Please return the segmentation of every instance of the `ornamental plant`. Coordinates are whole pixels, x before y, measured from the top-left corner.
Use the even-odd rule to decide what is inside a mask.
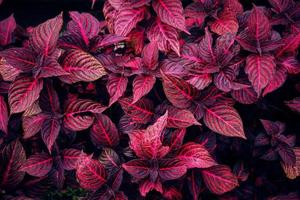
[[[298,49],[300,42],[300,3],[293,0],[270,0],[257,3],[235,0],[107,0],[101,3],[93,0],[92,5],[103,18],[99,19],[88,11],[81,13],[77,11],[63,12],[40,24],[34,24],[30,27],[20,27],[16,22],[13,14],[0,22],[0,198],[9,200],[62,199],[108,200],[147,199],[183,200],[188,199],[299,199],[300,154],[299,127],[300,99],[300,69]]]

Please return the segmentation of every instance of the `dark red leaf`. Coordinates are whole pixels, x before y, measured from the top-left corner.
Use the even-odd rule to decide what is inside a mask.
[[[124,92],[125,92],[127,87],[128,81],[127,77],[117,75],[113,74],[110,74],[108,78],[108,81],[106,87],[108,92],[110,96],[109,106],[110,106],[117,101],[118,101],[119,98],[123,96]]]
[[[123,164],[122,166],[129,174],[138,179],[142,179],[148,176],[150,172],[150,167],[149,169],[150,163],[146,160],[135,159]]]
[[[287,70],[284,68],[277,68],[272,78],[269,83],[265,88],[262,95],[264,96],[274,91],[283,85],[287,77]]]
[[[76,169],[78,163],[80,159],[84,156],[86,156],[86,154],[79,150],[75,149],[65,149],[62,153],[62,160],[63,168],[66,170],[71,170]]]
[[[0,96],[0,130],[4,132],[6,134],[8,134],[8,119],[9,119],[8,117],[9,115],[6,102],[5,101],[4,97]]]
[[[53,158],[49,156],[50,155],[43,153],[39,153],[41,154],[35,154],[30,156],[22,165],[19,170],[27,173],[32,176],[41,177],[45,176],[51,169],[53,164]]]
[[[217,165],[210,168],[202,170],[202,176],[204,181],[206,185],[210,191],[216,194],[222,194],[232,190],[239,185],[237,178],[232,174],[231,170],[228,166],[222,165]]]
[[[163,193],[162,183],[158,180],[159,181],[153,182],[152,181],[145,179],[147,180],[144,180],[141,184],[140,182],[139,189],[140,194],[144,197],[151,191],[156,190],[158,192]]]
[[[11,114],[22,112],[26,110],[29,107],[38,99],[43,86],[43,80],[39,79],[35,79],[31,77],[20,77],[13,82],[10,87],[8,95],[8,100],[10,107]]]
[[[23,180],[25,173],[19,171],[20,166],[25,162],[26,158],[25,150],[19,140],[15,140],[3,148],[0,155],[1,155],[0,159],[1,163],[1,167],[3,170],[1,171],[0,180],[0,186],[4,188],[13,188],[15,187]]]
[[[62,13],[57,16],[57,17],[50,19],[34,28],[33,29],[30,36],[30,44],[35,51],[36,53],[41,54],[45,56],[48,56],[53,53],[56,47],[57,41],[59,37],[59,34],[63,24],[63,18]]]
[[[251,104],[255,103],[258,99],[257,94],[252,87],[247,87],[249,88],[244,88],[237,90],[233,90],[231,93],[232,97],[240,103],[245,104]]]
[[[22,125],[23,127],[24,132],[23,133],[23,138],[26,139],[31,137],[38,133],[41,129],[44,122],[48,117],[46,114],[40,113],[40,114],[29,116],[23,117]]]
[[[98,159],[105,168],[110,172],[114,172],[120,168],[121,164],[121,163],[120,159],[118,155],[113,149],[107,148],[103,148],[103,150],[101,154]]]
[[[172,180],[177,179],[184,175],[186,173],[187,169],[186,165],[178,160],[179,159],[161,159],[163,160],[159,160],[159,167],[158,172],[161,179],[165,181],[166,180]]]
[[[211,31],[220,35],[224,35],[228,33],[235,34],[237,33],[239,27],[238,22],[234,14],[234,13],[231,12],[226,10],[221,13],[218,19],[215,20],[211,25]]]
[[[113,147],[119,144],[119,134],[117,129],[114,123],[113,123],[109,117],[103,114],[97,114],[96,117],[96,119],[90,131],[91,141],[97,146]]]
[[[151,42],[145,46],[142,52],[142,55],[143,61],[148,68],[152,70],[153,70],[157,67],[158,63],[159,53],[158,49],[158,45],[156,41],[152,41],[154,42]]]
[[[5,46],[11,43],[12,43],[13,39],[13,35],[16,28],[17,27],[15,19],[13,13],[11,16],[1,21],[0,22],[0,46]]]
[[[176,107],[169,107],[168,110],[168,120],[167,127],[172,128],[186,128],[193,125],[201,125],[195,118],[192,112],[188,110],[175,108]]]
[[[289,101],[286,101],[285,104],[292,110],[296,112],[300,112],[300,97],[297,97]]]
[[[131,103],[135,103],[141,98],[150,92],[154,85],[156,80],[155,76],[149,75],[139,75],[135,77],[133,81],[133,102]]]
[[[49,151],[51,154],[52,147],[56,140],[60,131],[60,123],[58,119],[54,118],[49,118],[44,121],[42,126],[41,129],[41,136]]]

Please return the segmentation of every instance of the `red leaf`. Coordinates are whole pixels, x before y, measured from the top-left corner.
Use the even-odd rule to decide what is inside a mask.
[[[206,126],[207,126],[213,131],[226,136],[235,137],[240,137],[244,139],[246,139],[243,127],[242,121],[237,111],[233,108],[227,105],[216,105],[210,108],[205,108],[204,122]]]
[[[53,164],[53,158],[49,156],[50,155],[43,153],[39,153],[41,154],[35,154],[30,156],[22,165],[19,170],[27,173],[32,176],[41,177],[45,176],[51,169]]]
[[[264,96],[276,90],[283,85],[287,77],[287,72],[285,68],[277,68],[272,78],[269,83],[265,88],[262,95]]]
[[[73,49],[73,50],[66,51],[64,55],[62,57],[62,65],[65,71],[70,73],[70,75],[61,76],[60,79],[65,82],[68,83],[73,83],[81,81],[85,81],[87,82],[94,81],[101,78],[102,76],[106,75],[106,72],[103,66],[96,58],[89,54],[81,50],[77,49]]]
[[[277,13],[280,13],[286,10],[287,8],[291,6],[291,0],[268,0],[268,1],[270,4],[274,9]]]
[[[202,187],[202,182],[199,174],[194,170],[192,170],[190,175],[189,175],[187,179],[188,181],[189,190],[193,197],[193,200],[198,200],[201,192],[202,190],[201,185]]]
[[[186,108],[190,107],[194,97],[196,96],[197,92],[198,91],[194,88],[188,83],[181,79],[168,75],[166,75],[161,71],[162,76],[163,80],[163,87],[165,94],[170,102],[176,107],[181,108]]]
[[[16,68],[15,68],[6,62],[4,58],[0,58],[0,74],[3,80],[6,81],[14,81],[17,76],[21,73],[21,70],[20,70]],[[1,51],[0,53],[1,55]]]
[[[133,48],[136,55],[140,54],[142,52],[144,45],[145,36],[144,33],[144,29],[140,28],[136,28],[138,29],[135,29],[128,35],[129,39],[129,43],[132,47]]]
[[[158,45],[156,41],[152,41],[154,42],[151,42],[145,46],[142,52],[142,55],[143,61],[147,67],[151,70],[157,69],[156,68],[158,64],[159,53],[158,49]]]
[[[170,151],[176,151],[182,146],[184,138],[186,133],[186,129],[184,128],[180,129],[177,129],[171,133],[170,134],[170,142],[169,140],[168,144]]]
[[[3,57],[5,62],[5,64],[11,65],[14,68],[25,72],[30,71],[37,65],[36,60],[36,58],[32,51],[24,48],[11,48],[0,52],[0,57]]]
[[[191,111],[183,109],[179,109],[174,107],[169,107],[168,110],[168,120],[167,127],[170,128],[186,128],[193,125],[201,125],[195,118],[193,114]]]
[[[208,29],[209,28],[205,28],[205,35],[202,39],[199,44],[199,54],[201,59],[209,63],[213,61],[215,61],[216,57],[215,59],[214,51],[212,47],[213,40],[211,34]]]
[[[23,133],[23,138],[26,139],[31,137],[38,133],[41,129],[44,122],[48,117],[48,116],[42,113],[36,115],[23,117],[22,124],[24,132]]]
[[[199,90],[202,90],[208,86],[209,86],[212,81],[212,78],[210,74],[190,74],[190,78],[186,81],[189,83],[193,86]]]
[[[108,116],[101,114],[97,114],[96,117],[96,119],[90,131],[91,141],[97,146],[113,147],[119,144],[119,134],[117,129],[115,125]]]
[[[142,179],[146,177],[150,174],[150,167],[149,169],[150,164],[148,160],[135,159],[123,164],[122,166],[129,174],[138,179]]]
[[[58,119],[54,118],[49,118],[51,119],[46,119],[43,124],[41,130],[41,136],[49,151],[51,154],[52,147],[56,140],[60,131],[60,123]]]
[[[17,27],[13,14],[11,16],[1,21],[0,22],[0,46],[5,46],[11,43],[12,43],[13,39],[13,35],[16,28]]]
[[[123,8],[122,8],[117,12],[116,17],[114,24],[114,27],[115,33],[121,36],[126,36],[130,33],[132,29],[136,27],[137,23],[144,19],[145,11],[146,13],[146,8],[144,7],[137,8],[135,9],[129,7],[125,7]]]
[[[153,111],[153,103],[149,99],[143,98],[139,100],[135,103],[133,105],[132,100],[132,98],[123,98],[119,100],[119,102],[123,110],[127,115],[131,117],[132,120],[138,123],[145,124],[149,122],[154,114]]]
[[[25,162],[26,158],[26,156],[25,151],[22,145],[19,141],[20,140],[16,140],[10,143],[2,149],[0,158],[2,171],[1,172],[0,184],[1,188],[13,188],[15,187],[23,180],[25,173],[19,171],[20,166]]]
[[[168,116],[167,111],[164,115],[157,119],[155,123],[144,130],[136,130],[129,134],[130,142],[130,146],[139,158],[160,158],[167,154],[169,150],[168,146],[163,146],[161,139],[162,134],[167,124],[167,118]]]
[[[41,54],[45,55],[43,56],[48,56],[53,53],[56,47],[57,41],[59,37],[59,34],[63,24],[63,19],[62,12],[61,14],[54,18],[50,19],[34,28],[33,29],[31,33],[29,41],[30,41],[30,45],[32,46],[36,53]]]
[[[121,163],[120,159],[118,155],[113,149],[107,148],[103,148],[103,150],[101,154],[98,159],[103,166],[110,172],[114,172],[120,168],[121,164]]]
[[[169,25],[179,29],[189,34],[189,33],[186,28],[185,23],[185,18],[183,14],[183,9],[182,4],[180,0],[155,0],[152,2],[152,6],[155,11],[159,17],[161,21]]]
[[[2,131],[6,134],[8,134],[8,117],[9,113],[8,112],[7,105],[3,97],[1,95],[0,98],[0,130]]]
[[[117,35],[111,34],[107,34],[106,36],[105,34],[103,38],[101,37],[96,38],[93,42],[94,43],[91,49],[96,50],[99,48],[102,48],[110,46],[116,44],[125,40],[129,38]]]
[[[76,172],[76,176],[81,187],[88,190],[96,190],[100,188],[106,181],[106,175],[105,170],[103,166],[99,161],[91,159],[90,157],[84,157],[80,162],[77,167]]]
[[[269,55],[265,55],[261,56],[257,55],[251,55],[247,57],[246,62],[245,71],[257,94],[260,95],[262,90],[267,86],[272,79],[273,76],[275,72],[275,69],[276,65],[274,61],[274,57]]]
[[[156,80],[155,76],[149,75],[139,75],[135,77],[133,81],[133,102],[131,103],[135,103],[141,98],[150,92],[154,85]]]
[[[300,97],[297,97],[289,101],[285,101],[285,104],[292,110],[296,112],[300,112]]]
[[[187,169],[187,167],[183,163],[176,159],[161,159],[163,160],[159,160],[159,167],[158,172],[161,179],[165,181],[168,180],[172,180],[177,179],[184,175],[186,173]]]
[[[61,66],[56,59],[51,57],[52,58],[46,58],[43,62],[39,67],[40,67],[38,71],[35,73],[37,73],[37,77],[40,78],[56,77],[61,76],[68,75],[71,73],[66,72]]]
[[[35,79],[31,77],[20,77],[13,82],[10,87],[8,95],[8,101],[10,106],[11,114],[22,112],[24,111],[29,107],[38,99],[43,86],[43,80],[39,79]]]
[[[266,39],[270,36],[271,32],[271,27],[268,19],[265,15],[262,8],[254,6],[254,7],[251,12],[248,19],[248,26],[249,36],[256,40],[257,41],[261,41]]]
[[[78,131],[83,130],[89,128],[92,124],[94,120],[94,117],[89,114],[92,113],[102,113],[106,108],[104,107],[99,103],[90,100],[84,99],[79,99],[72,101],[67,107],[65,113],[64,121],[64,125],[69,129],[74,131]]]
[[[244,88],[237,90],[233,90],[231,93],[232,97],[240,103],[245,104],[251,104],[255,103],[258,99],[257,94],[252,87],[247,87],[249,88]]]
[[[62,153],[62,160],[63,168],[66,170],[72,170],[76,168],[79,161],[83,156],[86,156],[86,154],[79,150],[75,149],[65,149]]]
[[[158,48],[160,51],[167,52],[171,49],[178,55],[180,56],[180,48],[178,38],[178,33],[176,29],[168,25],[163,23],[158,19],[156,19],[156,21],[152,24],[147,33],[147,36],[151,43],[157,41]]]
[[[278,57],[284,54],[285,53],[291,52],[293,53],[299,47],[300,41],[300,31],[298,31],[298,32],[290,34],[285,38],[283,40],[283,44],[284,44],[281,49],[280,48],[276,54],[276,57]]]
[[[123,96],[124,92],[125,92],[127,87],[128,81],[127,77],[115,75],[116,74],[110,74],[108,78],[108,81],[106,87],[108,92],[110,96],[109,106],[110,106],[114,103],[119,100],[119,98]]]
[[[71,11],[70,13],[69,11],[70,16],[72,19],[68,24],[67,29],[69,32],[81,38],[84,42],[87,47],[89,44],[89,40],[98,35],[100,28],[98,20],[95,17],[88,13],[80,13],[75,11]]]
[[[187,168],[207,168],[213,166],[217,164],[216,162],[205,148],[203,145],[192,142],[187,142],[189,143],[184,144],[178,154],[177,158],[182,161]]]
[[[202,170],[202,176],[205,183],[208,189],[212,192],[219,195],[227,192],[232,190],[239,185],[237,178],[232,174],[231,170],[228,166],[222,165],[217,165],[210,168]]]
[[[184,12],[184,14],[186,18],[186,25],[188,28],[192,28],[194,25],[198,27],[202,27],[204,21],[207,16],[207,14],[202,5],[200,2],[194,2],[185,7]]]
[[[211,25],[211,31],[220,35],[224,35],[228,33],[235,34],[237,33],[239,27],[238,22],[235,16],[234,17],[234,13],[227,11],[223,11],[219,18],[214,21]]]
[[[264,120],[262,119],[260,120],[263,125],[263,126],[266,131],[268,135],[274,135],[281,134],[285,129],[285,124],[281,122],[277,121],[275,122],[267,120]]]

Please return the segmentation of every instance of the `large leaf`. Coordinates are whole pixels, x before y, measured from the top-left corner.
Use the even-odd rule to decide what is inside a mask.
[[[284,68],[277,68],[274,74],[272,79],[271,79],[269,83],[265,88],[262,95],[264,96],[274,91],[283,85],[287,77],[287,70]]]
[[[115,21],[114,22],[114,27],[115,33],[122,36],[126,36],[130,33],[132,29],[136,27],[137,23],[144,19],[145,11],[146,13],[146,8],[144,7],[136,8],[136,9],[128,7],[124,7],[117,12]]]
[[[161,21],[169,25],[179,29],[185,32],[189,33],[186,28],[185,23],[185,18],[183,14],[183,9],[182,4],[180,0],[154,0],[152,4],[153,8],[159,17]]]
[[[63,24],[63,18],[62,13],[57,16],[57,17],[50,19],[34,28],[33,29],[31,33],[29,41],[30,41],[30,45],[32,46],[36,53],[41,54],[45,56],[48,56],[53,53],[56,47],[57,41],[59,37],[59,34]]]
[[[230,106],[218,104],[214,106],[209,108],[205,108],[204,121],[205,125],[213,131],[226,136],[235,137],[240,137],[244,139],[246,139],[243,127],[242,121],[238,113],[235,109]]]
[[[223,35],[228,33],[235,34],[237,33],[239,26],[238,27],[238,22],[235,16],[234,17],[234,13],[227,11],[223,11],[219,17],[211,24],[211,28],[212,32],[216,33],[220,35]]]
[[[11,43],[12,43],[13,39],[13,34],[17,26],[14,18],[13,13],[11,16],[1,21],[0,22],[0,46],[5,46]]]
[[[67,107],[65,113],[64,121],[64,125],[69,129],[74,131],[78,131],[86,129],[91,126],[94,120],[94,116],[90,114],[94,113],[97,114],[97,113],[101,113],[106,109],[101,104],[87,99],[79,99],[72,101]]]
[[[159,167],[158,171],[159,175],[162,180],[172,180],[177,179],[184,175],[186,173],[187,169],[187,167],[181,162],[177,159],[161,159],[163,160],[159,160]]]
[[[170,102],[176,107],[181,108],[188,108],[191,104],[193,100],[197,93],[197,90],[188,83],[181,79],[169,75],[163,74],[165,73],[161,71],[162,76],[163,80],[163,87],[165,94]]]
[[[22,165],[19,170],[27,173],[31,175],[31,176],[42,177],[46,175],[51,169],[53,164],[53,158],[49,156],[50,155],[43,153],[39,153],[41,154],[35,154],[30,156]]]
[[[106,174],[105,170],[103,166],[99,161],[91,159],[91,158],[87,156],[83,158],[82,158],[76,169],[76,176],[81,187],[88,190],[96,190],[100,188],[106,181]]]
[[[234,174],[232,173],[230,168],[228,166],[222,165],[217,165],[210,168],[202,170],[202,176],[205,183],[205,184],[210,191],[216,194],[222,194],[232,190],[239,185],[238,181]]]
[[[107,148],[103,148],[103,150],[98,159],[102,164],[109,172],[113,173],[120,169],[121,165],[121,161],[118,155],[113,149]]]
[[[50,118],[45,120],[41,128],[41,136],[49,151],[50,152],[51,152],[53,144],[54,144],[57,138],[60,131],[60,121],[57,119],[53,117]]]
[[[68,25],[67,30],[71,33],[81,38],[84,42],[87,47],[89,44],[89,40],[98,35],[98,34],[100,30],[100,26],[98,21],[95,17],[88,13],[80,13],[76,11],[73,11],[69,12],[69,13],[72,20],[68,23]]]
[[[248,19],[248,29],[250,37],[251,37],[257,41],[259,41],[267,39],[270,35],[271,31],[270,33],[271,27],[268,18],[266,17],[264,13],[263,8],[254,6]]]
[[[192,112],[188,110],[175,108],[176,107],[169,107],[168,110],[168,120],[167,127],[172,128],[186,128],[193,125],[201,125],[195,118]]]
[[[106,75],[106,72],[103,66],[96,58],[89,54],[81,50],[77,49],[73,49],[65,52],[63,56],[62,55],[62,60],[61,65],[62,63],[63,68],[66,72],[70,73],[69,75],[61,76],[61,80],[67,83],[73,83],[81,81],[85,81],[87,82],[94,81],[101,78],[102,76]]]
[[[154,115],[153,110],[153,104],[151,100],[144,98],[141,99],[135,103],[132,103],[132,98],[123,98],[119,100],[119,102],[123,110],[127,115],[131,117],[132,120],[138,123],[145,124],[149,122],[153,116]]]
[[[8,95],[8,101],[10,106],[11,114],[16,113],[22,112],[26,110],[29,107],[38,99],[43,86],[43,80],[39,79],[35,79],[31,77],[20,77],[13,82],[10,87]]]
[[[148,160],[135,159],[123,164],[122,166],[129,174],[138,179],[142,179],[149,175],[150,171],[150,164]]]
[[[3,131],[6,135],[8,132],[8,118],[9,120],[8,115],[9,115],[6,102],[5,103],[4,97],[0,96],[0,131]]]
[[[113,147],[119,144],[119,134],[117,129],[115,125],[108,116],[107,116],[103,114],[97,114],[96,117],[96,119],[91,129],[90,134],[92,142],[97,146]]]
[[[19,171],[20,166],[25,162],[26,158],[25,150],[19,140],[15,140],[3,148],[0,155],[1,155],[0,159],[1,163],[1,167],[3,170],[1,171],[0,180],[0,186],[4,188],[13,188],[15,187],[23,180],[25,173]]]
[[[178,154],[177,158],[183,162],[187,168],[207,168],[216,165],[216,162],[205,148],[203,145],[192,142],[187,142],[189,143],[184,144]]]
[[[247,57],[246,62],[245,71],[257,94],[260,95],[262,90],[267,86],[272,79],[273,76],[275,72],[275,69],[276,65],[274,61],[274,57],[269,55],[265,55],[261,56],[257,55],[251,55]]]
[[[252,87],[247,87],[249,88],[244,88],[237,90],[233,90],[231,93],[232,97],[240,103],[245,104],[251,104],[255,103],[258,99],[257,94]]]
[[[158,46],[158,49],[164,52],[168,52],[171,48],[177,55],[180,55],[180,48],[178,38],[178,33],[176,29],[166,24],[165,24],[158,19],[156,19],[156,21],[152,24],[147,33],[147,36],[151,43],[156,41]]]
[[[119,98],[123,96],[123,95],[126,90],[128,82],[128,78],[126,77],[113,74],[110,74],[108,78],[108,81],[106,87],[108,92],[110,96],[109,106],[110,106],[117,101],[118,101]]]
[[[156,80],[155,76],[149,75],[139,75],[135,77],[133,81],[133,102],[131,103],[136,103],[140,98],[144,96],[150,92],[154,85]]]

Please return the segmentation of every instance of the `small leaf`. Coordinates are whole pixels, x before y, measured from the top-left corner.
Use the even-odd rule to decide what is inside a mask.
[[[12,43],[13,39],[13,35],[16,28],[17,27],[15,19],[13,13],[12,15],[5,19],[1,21],[0,22],[0,46],[5,46],[11,43]]]
[[[30,116],[27,116],[23,117],[22,124],[24,132],[23,133],[23,138],[26,139],[27,139],[34,136],[35,135],[40,131],[44,122],[48,117],[48,116],[42,113],[39,114]]]
[[[25,172],[32,176],[41,177],[45,176],[51,169],[53,164],[53,158],[49,156],[50,155],[43,153],[39,153],[41,154],[36,154],[32,155],[24,162],[20,168],[20,172],[21,171]]]
[[[207,168],[213,166],[217,164],[216,162],[205,148],[203,145],[192,142],[187,142],[189,143],[184,144],[178,154],[177,158],[183,162],[187,168]]]
[[[49,151],[51,154],[52,147],[56,140],[60,131],[60,122],[55,118],[49,118],[51,119],[46,119],[43,124],[41,128],[41,136]]]
[[[9,120],[8,116],[9,114],[8,112],[7,105],[3,97],[1,95],[0,98],[0,130],[4,132],[6,134],[8,134],[8,118]]]
[[[142,57],[145,64],[149,69],[153,70],[157,67],[158,63],[159,54],[157,42],[156,41],[152,41],[154,42],[151,42],[145,46],[142,52]]]
[[[188,110],[182,109],[178,109],[174,107],[170,107],[168,110],[168,120],[167,127],[172,128],[186,128],[193,125],[201,125],[195,118],[193,114]]]
[[[214,193],[219,195],[227,192],[232,190],[239,185],[237,178],[232,174],[231,170],[228,166],[222,165],[218,165],[214,166],[210,167],[212,168],[204,169],[202,172],[202,176],[205,183],[209,190]]]
[[[285,101],[285,104],[292,110],[296,112],[299,112],[300,114],[300,97],[297,97],[289,101]]]
[[[71,170],[76,169],[78,163],[80,159],[84,156],[86,156],[86,154],[79,150],[75,149],[64,149],[62,153],[62,160],[63,168],[66,170]]]
[[[213,131],[226,136],[235,137],[242,137],[240,138],[246,139],[243,127],[242,121],[237,111],[233,108],[227,105],[216,105],[210,108],[205,108],[204,123]]]
[[[135,159],[123,164],[122,166],[129,174],[138,179],[142,179],[149,175],[150,171],[150,167],[149,169],[150,163],[146,160]]]
[[[8,95],[8,101],[10,106],[11,114],[22,112],[24,111],[29,107],[38,99],[43,86],[43,80],[39,79],[35,79],[31,77],[20,77],[13,82],[10,87]]]
[[[124,92],[125,92],[127,87],[128,81],[127,77],[115,75],[116,74],[110,74],[108,78],[108,81],[106,86],[107,88],[107,90],[110,96],[109,106],[110,106],[117,101],[118,101],[119,98],[123,96]]]
[[[158,171],[159,175],[162,180],[172,180],[177,179],[184,175],[186,173],[187,169],[187,167],[183,163],[176,159],[161,159],[163,160],[159,160],[159,167]]]

